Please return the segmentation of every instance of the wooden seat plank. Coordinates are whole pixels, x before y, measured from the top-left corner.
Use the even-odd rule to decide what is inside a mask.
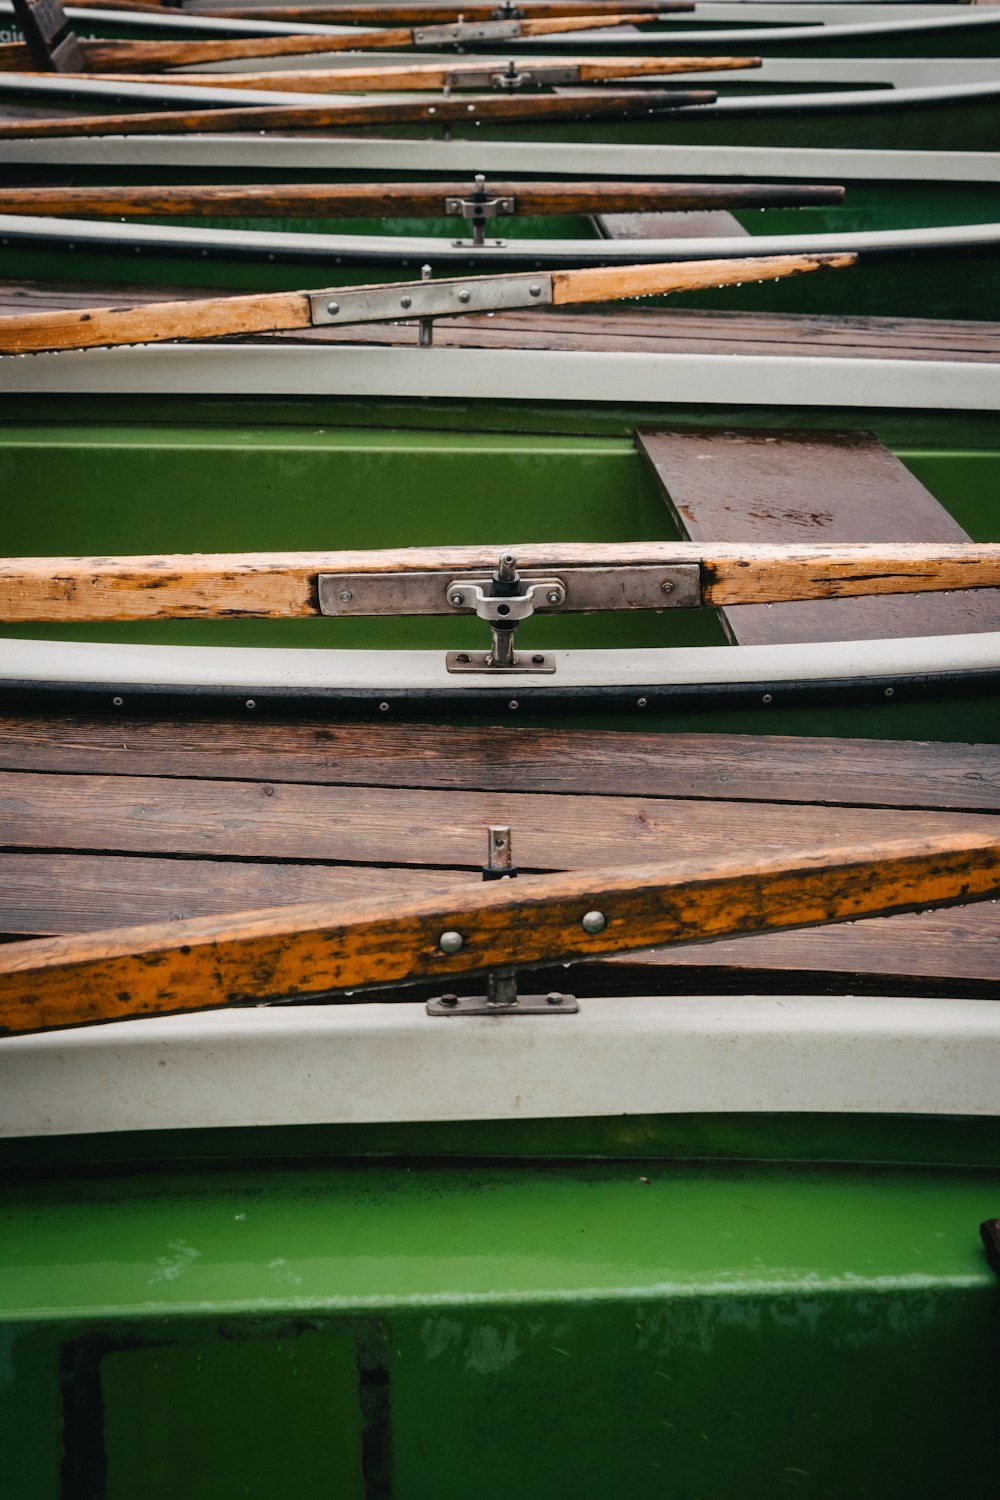
[[[749,232],[729,210],[717,209],[701,211],[670,211],[643,213],[619,213],[597,214],[592,216],[594,226],[602,237],[610,240],[700,238],[729,238],[750,237]]]
[[[636,440],[660,482],[665,500],[684,539],[755,543],[916,541],[967,541],[969,536],[919,481],[877,438],[865,433],[744,431],[714,432],[673,430],[636,432]],[[721,614],[730,637],[741,645],[953,634],[1000,629],[1000,590],[977,590],[904,598],[864,598],[727,607]]]
[[[1000,746],[945,743],[712,734],[656,734],[601,731],[470,728],[452,725],[255,723],[216,719],[167,721],[74,716],[0,715],[0,770],[444,789],[777,802],[1000,812]]]
[[[496,822],[513,826],[517,863],[526,870],[580,870],[704,856],[712,852],[779,851],[836,838],[923,836],[965,829],[1000,827],[1000,819],[979,814],[723,801],[471,791],[439,791],[226,781],[0,772],[3,847],[9,848],[150,853],[468,868],[482,865],[485,827]]]

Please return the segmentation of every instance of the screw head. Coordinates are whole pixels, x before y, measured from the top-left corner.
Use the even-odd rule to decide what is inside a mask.
[[[545,659],[543,654],[536,654],[532,656],[532,663],[535,665],[543,665]]]
[[[540,284],[536,283],[532,283],[529,287],[529,295],[533,297],[540,297],[542,289]]]
[[[340,602],[345,603],[349,603],[353,598],[353,593],[350,589],[345,589],[340,591],[338,597]]]
[[[115,695],[112,700],[113,706],[120,707],[124,705],[124,698],[119,695]]]
[[[589,934],[597,934],[603,931],[607,925],[607,919],[603,913],[595,910],[586,913],[582,919],[582,926],[585,932]]]
[[[561,1004],[563,999],[563,996],[561,992],[551,992],[546,995],[546,1000],[549,1005],[555,1006]]]
[[[340,306],[338,302],[334,301],[330,301],[327,305],[327,311],[329,315],[334,316],[338,315],[340,311]]]
[[[254,699],[247,699],[245,703],[245,707],[249,710],[255,710],[256,704]]]
[[[409,296],[403,296],[400,300],[400,304],[403,309],[409,309],[412,305],[412,298]]]
[[[458,997],[454,994],[448,994],[444,994],[438,997],[440,1005],[449,1008],[457,1007]]]
[[[669,580],[664,580],[661,584],[661,593],[668,594],[674,591],[674,583]]]
[[[645,708],[648,703],[648,699],[645,697],[639,697],[636,701],[636,706],[639,708]]]
[[[378,707],[380,712],[384,713],[389,711],[390,707],[389,703],[385,701],[379,703]]]
[[[442,952],[448,955],[458,953],[464,945],[464,938],[460,932],[453,930],[447,930],[440,935],[438,946]]]
[[[461,303],[465,304],[469,302],[471,294],[468,290],[464,289],[458,292],[457,296],[457,300]]]

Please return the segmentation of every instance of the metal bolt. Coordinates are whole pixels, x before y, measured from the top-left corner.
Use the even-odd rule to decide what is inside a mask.
[[[519,707],[519,700],[510,700],[508,703],[508,709],[512,711],[516,711]]]
[[[458,653],[456,657],[456,661],[461,664],[468,664],[471,660],[470,656],[466,653]]]
[[[894,696],[894,689],[891,687],[887,687],[884,691],[884,696],[888,698]]]
[[[543,665],[545,659],[543,654],[536,654],[532,656],[532,663],[535,665]]]
[[[114,706],[119,707],[123,706],[124,700],[122,696],[115,695],[112,700]]]
[[[590,911],[585,914],[582,920],[582,926],[585,932],[589,934],[597,934],[603,931],[607,924],[607,920],[604,914],[599,911]]]
[[[640,708],[645,708],[648,703],[648,699],[645,697],[639,697],[636,701],[636,706]]]
[[[549,1005],[555,1006],[562,1003],[563,997],[562,993],[558,992],[551,992],[546,995],[546,1000]]]
[[[464,595],[458,591],[450,595],[449,601],[453,607],[460,607],[464,602]]]
[[[661,584],[661,589],[662,593],[667,594],[671,593],[674,588],[674,583],[669,580],[664,580]]]
[[[339,303],[335,301],[332,301],[327,304],[327,311],[329,315],[334,316],[339,315],[340,307]]]
[[[542,289],[540,284],[536,283],[532,283],[529,287],[529,295],[533,297],[540,297]]]
[[[561,591],[553,590],[547,593],[547,602],[554,605],[559,604],[562,599]]]
[[[353,593],[350,589],[341,590],[338,596],[341,603],[349,603],[353,598]]]
[[[470,291],[463,289],[458,292],[457,297],[458,301],[464,304],[468,303],[470,300]]]
[[[247,699],[245,703],[245,707],[249,710],[255,709],[256,705],[255,700],[251,699]]]
[[[440,935],[439,942],[439,949],[446,954],[454,954],[460,951],[464,944],[464,939],[461,933],[454,930],[447,930]]]
[[[452,1008],[457,1006],[458,998],[455,994],[444,994],[439,997],[439,1004],[447,1008]]]
[[[400,300],[400,304],[403,309],[409,309],[412,305],[412,298],[408,296],[403,296]]]
[[[390,707],[389,703],[385,701],[378,703],[379,711],[384,713],[389,711]]]
[[[772,695],[769,693],[765,693],[762,697],[762,703],[766,705],[772,703]]]

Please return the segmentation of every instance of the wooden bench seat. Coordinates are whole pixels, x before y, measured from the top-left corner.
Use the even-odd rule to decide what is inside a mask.
[[[767,851],[833,835],[919,834],[1000,822],[1000,751],[996,747],[703,735],[663,736],[598,732],[469,729],[437,726],[262,724],[207,720],[168,722],[10,716],[0,720],[0,933],[12,937],[72,932],[325,898],[425,893],[459,871],[477,880],[488,822],[510,822],[521,869],[591,869],[724,850]],[[995,904],[674,949],[580,966],[572,981],[580,993],[781,989],[1000,995],[1000,935]]]
[[[669,430],[636,432],[636,440],[661,485],[665,502],[684,539],[756,543],[930,541],[955,542],[968,540],[968,534],[896,456],[871,434],[859,432],[742,431]],[[948,593],[735,606],[719,611],[731,640],[742,645],[943,635],[1000,629],[1000,589]]]

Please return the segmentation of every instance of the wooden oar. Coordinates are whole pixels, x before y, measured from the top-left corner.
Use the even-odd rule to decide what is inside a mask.
[[[218,7],[212,4],[191,4],[178,7],[145,3],[140,0],[102,0],[100,8],[184,16],[339,25],[363,24],[380,25],[416,23],[457,22],[460,16],[468,22],[569,17],[617,17],[620,23],[624,14],[643,13],[646,20],[695,9],[694,0],[581,0],[526,0],[515,5],[508,0],[423,0],[400,3],[396,0],[370,0],[366,3]]]
[[[45,557],[0,559],[0,622],[18,624],[54,624],[197,618],[318,618],[322,612],[321,577],[352,578],[350,604],[333,610],[342,615],[454,616],[447,585],[470,576],[489,578],[497,564],[497,547],[405,548],[389,552],[198,554],[127,557]],[[517,562],[526,585],[535,575],[560,580],[563,610],[612,610],[629,606],[629,573],[691,565],[698,573],[687,602],[691,608],[1000,587],[1000,543],[884,543],[796,546],[676,542],[639,542],[612,544],[539,544],[517,547]],[[600,604],[590,604],[588,584],[611,568],[622,571],[621,597],[602,595]],[[405,574],[405,590],[397,598],[373,585]]]
[[[277,91],[346,93],[379,91],[438,90],[445,88],[535,87],[591,85],[618,79],[668,76],[707,71],[742,70],[761,66],[760,57],[712,57],[708,56],[598,60],[583,59],[529,60],[503,68],[494,61],[465,58],[460,60],[404,65],[378,65],[297,71],[238,73],[201,73],[171,72],[167,81],[191,87],[268,89]],[[141,73],[101,73],[103,82],[149,83],[148,75]],[[93,79],[93,74],[62,75],[63,78]]]
[[[608,89],[593,92],[559,95],[530,95],[484,94],[388,101],[364,99],[349,103],[233,107],[216,106],[197,110],[87,116],[62,116],[0,123],[0,139],[26,139],[85,136],[177,135],[418,123],[434,125],[452,122],[619,118],[656,115],[715,102],[714,91],[615,90]]]
[[[474,205],[504,200],[503,215],[558,215],[810,206],[840,203],[845,189],[836,186],[785,184],[618,183],[510,182],[484,184],[432,183],[224,185],[7,188],[0,187],[0,214],[103,217],[185,216],[240,217],[448,217],[450,201]]]
[[[710,288],[756,280],[774,280],[819,270],[849,267],[858,261],[854,254],[819,253],[575,270],[449,279],[170,302],[0,316],[0,353],[74,349],[186,339],[222,338],[258,333],[425,317],[458,316],[469,312],[601,302]]]
[[[199,918],[0,946],[0,1030],[13,1033],[237,1006],[290,998],[305,999],[440,979],[451,990],[459,980],[495,969],[561,963],[651,947],[822,924],[985,899],[1000,894],[1000,834],[995,826],[984,831],[830,846],[756,858],[728,855],[607,871],[530,876],[486,885],[459,881],[420,900],[305,904],[241,914]]]
[[[609,17],[573,17],[524,21],[506,21],[357,31],[340,35],[326,34],[191,41],[82,41],[78,43],[87,71],[118,70],[136,67],[152,71],[241,58],[416,47],[458,47],[475,42],[505,41],[534,36],[564,34],[579,30],[601,29],[622,24],[648,22],[649,15],[638,12]],[[37,65],[25,43],[0,45],[0,71],[32,71]]]

